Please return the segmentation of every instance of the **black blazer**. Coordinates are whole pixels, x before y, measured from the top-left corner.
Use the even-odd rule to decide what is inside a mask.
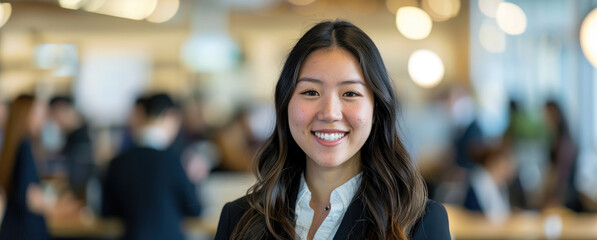
[[[418,240],[447,240],[451,239],[447,214],[445,208],[440,204],[432,200],[427,200],[425,212],[422,218],[418,220],[411,233],[409,239]],[[354,199],[349,206],[333,239],[335,240],[354,239],[364,239],[364,231],[367,221],[367,212],[362,208],[363,204],[359,197]],[[216,233],[215,240],[229,240],[230,236],[243,214],[249,209],[249,205],[244,197],[228,203],[223,208]]]
[[[195,193],[195,187],[188,179],[179,159],[176,154],[168,151],[161,151],[144,147],[134,147],[110,162],[103,188],[102,215],[108,217],[115,216],[123,219],[125,226],[125,232],[122,239],[132,240],[136,239],[143,240],[159,239],[178,240],[183,240],[184,236],[181,227],[181,222],[185,216],[196,216],[200,214],[201,206]]]

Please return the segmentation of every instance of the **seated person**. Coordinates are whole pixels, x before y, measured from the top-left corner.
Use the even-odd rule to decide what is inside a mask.
[[[479,147],[472,152],[473,158],[477,165],[471,169],[469,177],[469,185],[465,196],[464,207],[470,210],[482,212],[491,221],[499,222],[505,220],[508,216],[511,210],[509,187],[513,180],[516,172],[515,163],[512,158],[512,154],[508,144],[505,142],[495,146],[484,145]]]

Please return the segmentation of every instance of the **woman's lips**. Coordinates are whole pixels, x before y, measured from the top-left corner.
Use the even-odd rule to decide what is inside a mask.
[[[313,131],[312,134],[317,141],[321,144],[325,146],[335,146],[339,144],[345,139],[348,134],[348,132],[338,131],[328,130],[324,130],[326,131]]]

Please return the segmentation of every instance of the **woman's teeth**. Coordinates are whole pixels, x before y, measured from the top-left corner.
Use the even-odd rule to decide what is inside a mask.
[[[335,141],[340,139],[345,136],[345,133],[324,133],[314,132],[315,136],[321,139],[328,141]]]

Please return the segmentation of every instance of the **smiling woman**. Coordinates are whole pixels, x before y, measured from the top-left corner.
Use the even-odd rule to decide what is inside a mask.
[[[396,125],[398,103],[388,75],[378,50],[370,38],[360,29],[348,22],[336,21],[319,23],[309,30],[297,43],[289,54],[276,87],[275,100],[277,121],[275,130],[264,146],[256,160],[257,183],[250,188],[246,196],[228,204],[223,209],[215,239],[450,239],[447,215],[443,206],[427,199],[425,185],[415,165],[408,155],[399,137]]]
[[[330,176],[329,182],[339,181],[335,185],[339,186],[357,174],[360,170],[360,157],[358,153],[368,137],[371,130],[373,113],[373,95],[366,85],[362,71],[356,58],[344,49],[340,48],[325,48],[312,52],[304,62],[299,75],[295,90],[288,106],[289,124],[291,135],[307,156],[307,170],[319,169],[324,172],[327,168],[345,168],[346,177]],[[313,174],[306,173],[308,183]],[[321,202],[327,202],[326,196],[322,196]],[[338,169],[333,170],[339,173]]]

